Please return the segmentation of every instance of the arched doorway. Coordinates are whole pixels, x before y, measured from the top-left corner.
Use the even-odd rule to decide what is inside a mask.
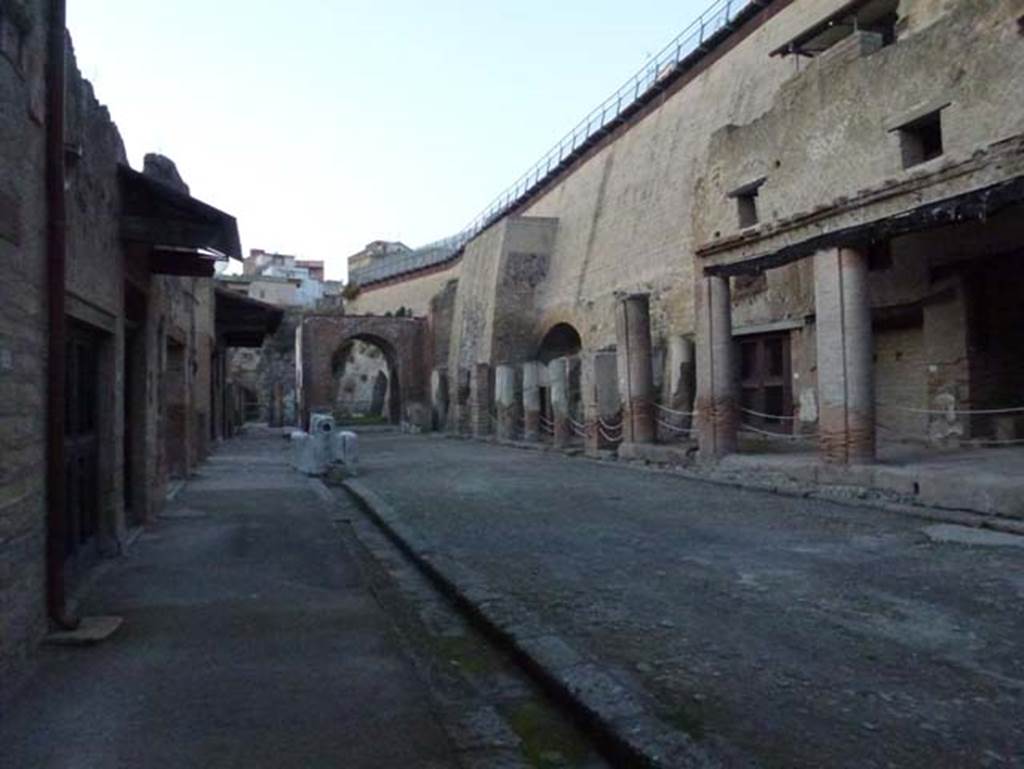
[[[546,364],[559,357],[567,357],[578,356],[582,347],[581,337],[576,329],[568,323],[558,323],[549,329],[541,341],[536,358]]]
[[[402,404],[401,387],[393,348],[385,340],[368,335],[357,335],[345,339],[336,350],[331,359],[331,370],[335,385],[334,411],[337,421],[379,421],[397,424],[402,420]]]

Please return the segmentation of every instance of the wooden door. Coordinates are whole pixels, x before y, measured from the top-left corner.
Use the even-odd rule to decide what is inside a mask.
[[[83,556],[95,555],[97,534],[99,529],[99,427],[98,410],[99,378],[99,341],[96,335],[73,323],[69,328],[69,335],[66,347],[65,447],[65,480],[66,486],[64,554],[73,571]]]
[[[789,334],[768,334],[741,338],[739,343],[741,366],[740,381],[741,389],[742,421],[759,429],[782,433],[792,433],[792,418],[793,411],[791,377],[790,339]]]

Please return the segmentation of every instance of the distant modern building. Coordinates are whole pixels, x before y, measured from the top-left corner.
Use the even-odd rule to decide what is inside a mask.
[[[340,282],[324,280],[324,262],[317,260],[303,260],[291,255],[268,252],[254,248],[244,263],[243,274],[239,276],[221,275],[220,279],[224,287],[255,299],[268,302],[282,308],[295,307],[313,308],[325,297],[340,294],[341,286]]]

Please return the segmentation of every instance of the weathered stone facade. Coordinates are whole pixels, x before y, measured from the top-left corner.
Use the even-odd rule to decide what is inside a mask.
[[[31,652],[46,630],[47,604],[53,617],[68,618],[52,598],[74,588],[97,559],[122,554],[131,528],[147,523],[161,507],[170,479],[188,477],[223,429],[223,350],[217,339],[212,262],[198,249],[213,248],[239,257],[234,219],[191,198],[170,160],[149,155],[144,174],[130,170],[118,130],[77,69],[68,44],[63,132],[65,239],[63,280],[55,279],[64,307],[63,331],[49,328],[47,227],[51,224],[44,184],[47,163],[44,65],[48,24],[41,1],[18,4],[25,14],[11,15],[9,4],[0,4],[0,246],[0,394],[0,661],[1,699],[18,683]],[[48,440],[48,393],[61,392],[63,439],[56,448]],[[57,391],[46,340],[57,332],[65,338],[63,383]],[[63,480],[59,494],[46,485],[47,469]]]
[[[473,378],[478,366],[512,366],[537,388],[537,409],[525,408],[527,434],[554,430],[549,369],[527,370],[551,330],[569,325],[580,338],[582,360],[600,352],[619,356],[618,396],[623,405],[653,402],[656,437],[663,441],[700,433],[703,454],[712,459],[740,448],[739,435],[809,447],[819,435],[823,457],[842,461],[871,461],[878,441],[943,446],[1024,440],[1024,425],[1009,409],[1023,404],[1019,302],[1024,110],[1015,97],[1024,81],[1020,28],[1022,2],[937,3],[919,0],[851,4],[838,0],[777,0],[756,6],[738,5],[736,22],[659,81],[656,93],[638,95],[636,110],[590,139],[469,241],[445,274],[411,272],[362,287],[355,306],[379,314],[411,306],[431,324],[435,403],[453,429],[472,430]],[[632,342],[616,319],[623,297],[647,296],[649,338]],[[650,368],[651,380],[632,396],[624,355]],[[604,396],[586,392],[569,396],[594,405]],[[439,301],[442,276],[452,301]],[[655,437],[645,426],[637,441]],[[614,439],[616,420],[604,419]]]
[[[19,670],[45,629],[45,583],[46,511],[45,476],[39,469],[45,466],[46,378],[46,206],[44,184],[45,21],[41,3],[32,3],[26,25],[15,25],[5,16],[0,24],[0,143],[0,263],[4,274],[0,282],[0,607],[0,698],[16,682]]]

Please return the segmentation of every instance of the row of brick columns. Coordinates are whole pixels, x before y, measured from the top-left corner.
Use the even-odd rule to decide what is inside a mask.
[[[822,459],[831,463],[869,463],[875,459],[875,425],[873,379],[873,344],[868,282],[868,258],[863,251],[843,248],[820,251],[814,257],[818,396],[819,400],[819,448]],[[702,278],[697,291],[697,420],[700,455],[707,459],[716,459],[736,451],[741,417],[738,387],[736,346],[732,337],[729,277],[709,275]]]
[[[873,376],[873,349],[866,254],[853,249],[833,249],[815,254],[815,275],[820,447],[823,459],[834,463],[871,462],[875,455]],[[582,361],[581,380],[587,449],[593,452],[615,445],[595,426],[615,420],[621,405],[623,442],[652,443],[657,438],[649,302],[647,295],[631,295],[619,300],[616,309],[617,352],[584,353]],[[455,403],[458,430],[480,436],[497,435],[508,440],[522,432],[525,441],[541,440],[541,385],[545,379],[550,395],[550,427],[555,445],[566,445],[573,436],[569,410],[569,360],[561,357],[548,363],[530,362],[518,366],[502,365],[495,367],[492,394],[490,365],[478,364],[469,372],[459,371],[459,402]],[[697,286],[696,423],[701,457],[714,460],[736,451],[742,418],[739,399],[737,346],[733,340],[729,280],[726,276],[706,275]],[[679,338],[669,350],[675,368],[685,367],[693,357],[685,341]],[[686,427],[686,417],[665,417],[675,426]],[[668,408],[686,412],[686,403],[671,403]]]

